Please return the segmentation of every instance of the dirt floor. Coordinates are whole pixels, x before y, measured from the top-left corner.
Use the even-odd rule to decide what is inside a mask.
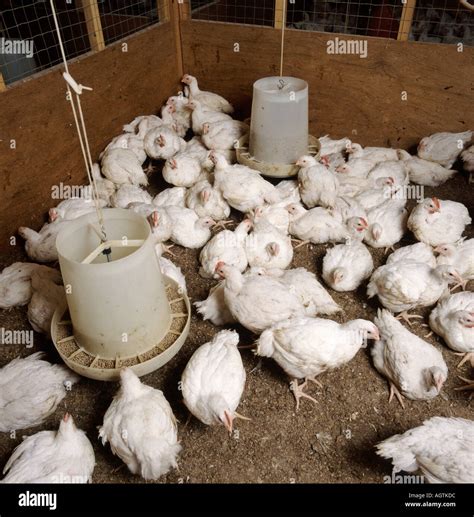
[[[230,438],[223,426],[207,427],[192,417],[186,426],[188,415],[177,388],[181,373],[194,350],[207,341],[219,330],[211,324],[203,321],[193,310],[190,334],[181,351],[165,367],[143,378],[144,382],[163,391],[179,421],[179,435],[183,449],[179,459],[179,469],[161,478],[159,482],[219,483],[323,483],[382,483],[391,472],[391,464],[375,455],[374,447],[379,441],[418,425],[431,416],[453,416],[472,418],[473,407],[466,392],[453,391],[462,384],[457,375],[472,375],[467,365],[460,371],[455,368],[459,360],[436,336],[427,339],[441,351],[449,367],[449,376],[442,395],[429,402],[415,402],[407,400],[405,410],[394,400],[389,406],[387,383],[372,366],[369,349],[361,349],[351,362],[338,370],[322,374],[319,378],[325,388],[311,387],[309,392],[319,400],[317,405],[303,399],[299,411],[295,413],[295,403],[289,388],[289,379],[272,360],[260,360],[249,350],[241,350],[248,379],[238,411],[253,420],[249,421],[236,420],[236,432]],[[74,417],[78,426],[86,431],[94,446],[97,462],[93,477],[95,483],[142,483],[142,479],[129,473],[119,458],[115,457],[108,446],[102,446],[97,437],[97,429],[118,385],[94,381],[84,378],[73,388],[53,415],[41,426],[18,432],[13,439],[8,433],[0,434],[0,468],[24,435],[30,435],[44,429],[55,429],[64,412],[69,411]],[[214,281],[204,280],[198,276],[198,252],[174,246],[175,261],[185,273],[189,294],[193,301],[204,299]],[[375,300],[367,301],[364,284],[356,293],[330,292],[345,311],[338,321],[359,318],[373,319],[379,303]],[[425,188],[425,194],[464,202],[474,216],[472,197],[474,185],[468,185],[466,177],[460,175],[438,189]],[[45,350],[50,361],[59,361],[51,342],[36,334],[35,345],[31,350],[19,345],[0,345],[0,367],[18,356],[25,356],[39,350]],[[293,267],[303,266],[320,275],[326,245],[300,247],[295,253]],[[0,312],[1,326],[13,330],[30,328],[26,316],[26,307]],[[21,241],[10,255],[2,258],[0,267],[25,259]],[[241,327],[236,327],[241,337],[241,344],[251,344],[256,337]],[[384,252],[371,249],[376,267],[384,263]],[[417,319],[412,328],[420,337],[428,332]],[[407,236],[401,244],[405,245],[414,242]],[[430,309],[419,312],[426,317]]]

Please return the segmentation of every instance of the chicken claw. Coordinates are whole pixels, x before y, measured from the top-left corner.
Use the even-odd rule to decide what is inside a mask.
[[[396,319],[405,321],[410,326],[412,326],[411,319],[423,319],[423,316],[419,315],[410,315],[406,312],[408,311],[404,311],[400,313],[399,313]]]
[[[318,401],[303,391],[306,386],[308,381],[306,379],[300,386],[298,383],[298,379],[294,379],[290,384],[290,389],[291,389],[296,400],[296,410],[299,410],[300,398],[306,398],[317,404],[318,404]]]
[[[403,401],[403,397],[400,393],[396,386],[392,383],[390,383],[390,389],[389,404],[392,400],[394,395],[395,396],[401,405],[404,410],[405,406]]]

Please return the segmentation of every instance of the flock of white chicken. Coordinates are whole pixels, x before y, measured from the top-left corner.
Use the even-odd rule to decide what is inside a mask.
[[[429,318],[430,328],[474,366],[474,293],[464,290],[468,281],[474,278],[474,239],[463,239],[462,234],[471,220],[464,204],[430,197],[420,201],[409,214],[406,204],[410,183],[437,187],[456,173],[451,166],[461,157],[465,170],[474,171],[474,146],[469,146],[473,133],[440,133],[421,139],[416,157],[402,150],[360,146],[347,138],[335,140],[322,136],[320,158],[301,156],[297,180],[282,181],[275,186],[247,166],[235,164],[234,142],[248,131],[248,125],[231,118],[232,106],[217,94],[200,90],[195,77],[184,75],[185,94],[169,98],[159,116],[141,116],[125,126],[123,132],[106,147],[93,171],[102,205],[130,209],[148,219],[162,270],[186,289],[185,278],[179,267],[160,255],[168,250],[167,241],[189,248],[201,248],[199,275],[218,280],[206,299],[195,303],[198,313],[217,326],[237,323],[256,334],[255,354],[273,358],[289,376],[298,409],[301,398],[318,402],[305,391],[308,382],[319,384],[318,375],[349,362],[369,339],[376,341],[371,349],[374,366],[389,382],[391,399],[429,400],[439,394],[449,371],[440,351],[399,322],[420,316],[407,314],[411,309],[436,305]],[[98,435],[126,464],[131,472],[155,480],[177,465],[180,448],[173,411],[161,391],[142,384],[131,369],[121,371],[121,387],[105,415]],[[235,330],[222,330],[195,351],[182,374],[181,392],[188,410],[205,425],[222,423],[231,433],[237,413],[246,378]],[[428,481],[473,482],[469,453],[474,445],[474,423],[465,419],[435,417],[405,434],[392,437],[378,445],[378,453],[393,460],[395,470],[422,471]],[[0,370],[0,432],[9,432],[38,425],[54,412],[78,377],[64,366],[49,364],[39,352],[24,359],[15,359]],[[66,414],[57,431],[43,431],[25,439],[15,450],[4,469],[4,482],[90,482],[95,464],[93,449],[84,432],[75,427],[72,417]],[[34,263],[13,263],[0,274],[0,308],[28,305],[28,318],[35,330],[48,334],[52,315],[64,292],[57,269]],[[292,236],[304,243],[335,243],[326,252],[320,277],[334,291],[355,291],[368,278],[367,294],[383,305],[374,321],[359,319],[339,323],[327,317],[342,311],[315,274],[303,268],[289,269],[293,258]],[[32,261],[45,263],[57,260],[55,241],[58,232],[76,218],[95,209],[89,198],[67,199],[48,212],[50,221],[38,232],[22,227],[18,231],[26,239],[26,252]],[[370,248],[392,249],[410,229],[419,243],[396,249],[375,272]],[[151,160],[163,160],[162,176],[172,186],[153,197],[144,189],[155,166]],[[211,227],[227,225],[232,208],[245,216],[235,229],[212,234]],[[449,285],[464,289],[451,295]]]

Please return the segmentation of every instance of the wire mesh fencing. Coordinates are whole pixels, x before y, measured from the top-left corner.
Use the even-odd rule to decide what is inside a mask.
[[[474,13],[465,7],[457,0],[263,0],[257,3],[245,0],[191,0],[191,15],[193,19],[241,24],[281,27],[284,6],[286,10],[286,27],[295,29],[328,33],[369,36],[394,39],[453,44],[461,42],[466,45],[474,45]]]
[[[63,39],[66,57],[69,60],[93,50],[102,50],[106,45],[126,37],[140,30],[157,23],[164,18],[163,3],[155,0],[56,0],[55,5],[58,21]],[[9,84],[61,63],[60,48],[56,33],[50,0],[0,0],[0,70],[4,83]]]

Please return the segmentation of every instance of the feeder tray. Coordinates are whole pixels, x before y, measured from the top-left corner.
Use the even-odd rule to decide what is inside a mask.
[[[261,173],[262,175],[282,179],[296,176],[300,168],[294,164],[278,164],[259,161],[250,155],[248,148],[249,138],[249,134],[248,133],[237,141],[235,146],[237,161],[242,164]],[[319,139],[311,135],[308,135],[308,155],[313,156],[318,160],[320,156],[320,144]]]
[[[163,366],[175,356],[184,343],[189,332],[191,311],[189,299],[176,282],[168,277],[163,276],[167,298],[170,306],[171,320],[168,330],[160,342],[137,354],[128,356],[111,358],[92,354],[80,346],[75,339],[67,305],[58,308],[53,317],[51,327],[51,333],[53,342],[62,359],[70,369],[81,375],[92,379],[104,381],[118,381],[121,368],[129,367],[139,376],[145,375]]]

